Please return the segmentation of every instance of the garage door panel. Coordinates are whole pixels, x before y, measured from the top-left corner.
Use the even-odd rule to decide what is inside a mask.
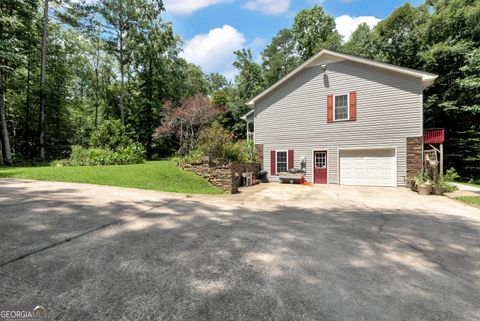
[[[387,186],[395,186],[395,150],[393,149],[366,150],[350,150],[340,151],[340,184],[347,185]]]

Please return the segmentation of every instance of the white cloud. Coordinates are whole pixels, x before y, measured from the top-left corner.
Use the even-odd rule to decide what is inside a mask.
[[[291,0],[251,0],[246,3],[244,7],[247,9],[260,12],[264,14],[273,15],[279,15],[285,13],[289,10]]]
[[[348,41],[351,35],[355,30],[359,24],[366,22],[370,27],[373,27],[381,20],[373,16],[366,16],[352,17],[348,15],[343,15],[335,18],[336,27],[338,31],[343,37],[344,41]]]
[[[227,2],[230,0],[165,0],[164,5],[165,3],[166,12],[180,14],[191,14],[195,11],[217,4],[223,2]]]
[[[259,37],[256,37],[249,43],[247,47],[252,48],[253,48],[257,49],[262,47],[266,45],[267,41],[263,38]]]
[[[221,28],[212,29],[206,34],[199,34],[195,36],[190,40],[185,43],[181,56],[190,62],[200,66],[206,73],[215,72],[219,72],[230,78],[233,77],[233,69],[232,64],[235,59],[233,52],[244,47],[246,41],[244,35],[238,31],[233,27],[229,25],[225,25]]]
[[[222,73],[227,79],[233,82],[235,78],[235,76],[237,76],[239,72],[238,70],[232,67],[226,70]]]

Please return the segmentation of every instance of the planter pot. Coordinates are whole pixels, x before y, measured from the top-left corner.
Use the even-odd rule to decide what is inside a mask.
[[[443,187],[439,186],[437,187],[436,185],[433,189],[434,194],[437,195],[442,195],[444,194],[444,190]]]
[[[418,194],[421,195],[430,195],[432,191],[432,186],[430,185],[422,185],[418,186]]]

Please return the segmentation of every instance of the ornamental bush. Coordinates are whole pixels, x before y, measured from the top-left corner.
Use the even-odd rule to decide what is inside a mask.
[[[214,122],[211,126],[202,130],[199,136],[199,146],[202,153],[212,159],[228,160],[230,155],[227,154],[232,154],[233,134],[228,131],[221,126],[218,122]]]
[[[248,141],[242,140],[234,143],[230,143],[225,146],[225,159],[230,162],[248,162],[252,161],[253,158],[250,151],[250,144],[246,142]]]
[[[205,129],[200,133],[199,140],[199,146],[198,150],[205,156],[207,156],[214,162],[248,162],[253,160],[253,142],[248,142],[244,140],[234,141],[234,135],[230,132],[221,126],[218,122],[214,122],[211,126]],[[198,157],[199,152],[197,151],[193,154]]]
[[[201,162],[206,158],[212,163],[246,162],[253,160],[252,150],[252,144],[245,141],[240,141],[234,142],[234,135],[230,132],[221,126],[218,122],[214,122],[214,123],[200,132],[198,143],[198,147],[185,155],[181,155],[177,156],[178,161],[191,164]]]
[[[99,125],[91,134],[89,141],[89,147],[94,148],[98,148],[110,150],[116,150],[127,146],[132,143],[126,135],[126,131],[125,127],[120,120],[106,120],[102,121]]]
[[[79,146],[73,146],[70,158],[66,160],[55,161],[50,165],[55,166],[87,166],[110,165],[122,165],[143,163],[145,160],[145,149],[140,143],[132,143],[124,147],[121,147],[116,150],[112,150],[104,148],[93,148],[95,147],[86,148]]]

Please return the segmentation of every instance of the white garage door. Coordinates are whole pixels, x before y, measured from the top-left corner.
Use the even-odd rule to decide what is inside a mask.
[[[373,149],[371,150],[340,150],[340,184],[347,185],[385,186],[395,186],[395,149]]]

